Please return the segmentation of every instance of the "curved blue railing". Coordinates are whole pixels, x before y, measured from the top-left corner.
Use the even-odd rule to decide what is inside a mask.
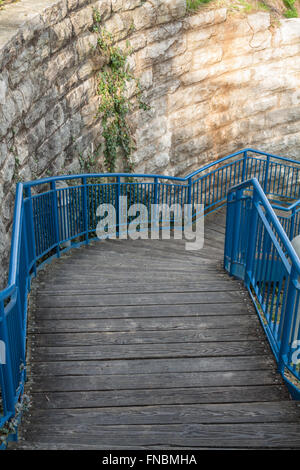
[[[287,234],[278,219],[269,201],[256,178],[254,178],[229,189],[228,198],[224,258],[225,269],[231,274],[244,280],[251,296],[279,366],[279,370],[285,379],[294,398],[300,399],[300,307],[299,303],[300,293],[300,260],[293,247]],[[251,197],[247,191],[250,187],[252,191]],[[298,206],[298,202],[289,207],[294,208]],[[283,209],[279,204],[275,207]]]
[[[284,205],[276,203],[273,203],[272,206],[277,212],[277,216],[284,230],[288,234],[290,241],[300,233],[300,202],[299,200],[289,205]]]
[[[97,207],[104,202],[114,205],[117,215],[115,225],[118,234],[127,229],[127,221],[123,224],[120,219],[119,196],[126,196],[129,203],[138,202],[146,204],[191,204],[194,208],[198,204],[203,204],[206,214],[215,210],[227,203],[228,194],[232,195],[234,191],[229,188],[256,177],[266,195],[272,198],[279,199],[287,204],[300,198],[300,162],[252,149],[244,149],[208,164],[184,177],[146,174],[91,174],[58,176],[17,184],[8,284],[6,288],[0,292],[0,339],[6,346],[6,364],[0,364],[0,428],[14,416],[16,405],[22,397],[26,375],[25,361],[26,341],[27,302],[31,279],[42,265],[65,251],[95,239],[97,222]],[[244,202],[258,193],[257,184],[253,183],[237,190],[252,190]],[[289,250],[287,237],[279,243],[283,252]],[[273,225],[278,228],[269,212],[271,207],[265,210]],[[227,230],[227,244],[233,230],[229,224]],[[246,233],[247,223],[245,217],[241,225]],[[282,258],[283,268],[287,270],[286,260]],[[239,266],[235,261],[231,265]],[[244,269],[240,262],[240,271]]]

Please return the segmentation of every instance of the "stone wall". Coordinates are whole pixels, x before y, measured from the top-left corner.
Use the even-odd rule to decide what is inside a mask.
[[[172,22],[167,26],[158,27],[145,33],[147,46],[136,53],[137,68],[147,77],[151,77],[148,95],[153,112],[139,114],[137,124],[137,136],[138,150],[135,155],[139,170],[152,171],[165,171],[170,174],[184,174],[204,163],[245,147],[253,147],[300,159],[300,19],[283,19],[281,25],[272,26],[269,13],[259,12],[243,17],[230,17],[225,8],[213,11],[207,11]]]
[[[226,8],[215,10],[203,10],[192,16],[187,16],[185,0],[55,0],[21,0],[0,11],[0,264],[5,267],[8,259],[15,183],[20,179],[27,180],[49,175],[80,172],[80,160],[87,157],[101,141],[101,122],[95,118],[98,104],[96,93],[96,74],[103,66],[104,60],[92,51],[97,37],[90,31],[93,21],[93,8],[97,8],[102,15],[104,27],[112,33],[121,46],[129,39],[134,51],[129,63],[141,81],[144,99],[150,106],[149,111],[134,110],[130,120],[135,134],[137,149],[133,157],[137,171],[182,175],[207,162],[244,147],[251,146],[296,158],[300,158],[300,19],[283,19],[280,25],[271,25],[269,12],[259,12],[244,16],[230,16]],[[5,269],[0,270],[0,280],[5,281]]]

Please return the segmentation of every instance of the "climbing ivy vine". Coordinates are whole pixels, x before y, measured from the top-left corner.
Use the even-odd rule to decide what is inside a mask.
[[[284,13],[284,16],[288,18],[291,18],[298,17],[298,14],[297,9],[295,5],[295,0],[283,0],[283,2],[287,9],[286,10]]]
[[[133,164],[130,157],[135,149],[135,144],[131,129],[128,123],[128,115],[132,108],[132,102],[128,99],[127,92],[129,82],[134,82],[136,89],[136,94],[140,108],[148,110],[148,106],[141,100],[141,88],[139,80],[132,73],[128,64],[128,57],[132,54],[132,50],[127,40],[125,51],[115,44],[112,35],[106,29],[101,26],[101,18],[99,12],[95,9],[93,30],[97,35],[97,43],[96,48],[100,54],[106,58],[106,64],[103,69],[98,75],[97,92],[100,98],[100,103],[97,115],[101,117],[102,125],[102,133],[105,142],[104,153],[104,160],[107,171],[114,172],[116,167],[116,162],[119,155],[122,159],[124,164],[124,170],[130,172],[133,170]]]

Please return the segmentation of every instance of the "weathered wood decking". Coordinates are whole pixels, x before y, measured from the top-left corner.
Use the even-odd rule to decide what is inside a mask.
[[[20,441],[14,447],[20,449],[104,449],[267,448],[300,448],[300,418],[298,405],[291,400],[280,377],[255,311],[245,290],[238,281],[230,278],[222,269],[224,233],[224,212],[206,220],[206,247],[199,252],[185,251],[183,241],[106,241],[76,250],[55,263],[39,276],[34,314],[29,326],[29,339],[32,350],[29,375],[33,407],[22,423]]]

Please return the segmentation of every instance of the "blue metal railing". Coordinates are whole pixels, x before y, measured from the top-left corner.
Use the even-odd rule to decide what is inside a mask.
[[[244,280],[254,303],[276,359],[281,373],[285,379],[293,396],[300,400],[300,390],[296,385],[300,379],[300,368],[298,362],[300,339],[300,331],[299,324],[300,316],[299,305],[300,285],[298,281],[300,274],[300,262],[287,234],[281,224],[257,179],[254,178],[229,189],[228,198],[224,260],[225,269],[231,274]],[[295,226],[290,228],[291,233],[295,236]],[[298,206],[298,203],[291,205],[292,209]],[[252,194],[247,193],[250,188]],[[274,207],[282,209],[280,205]]]
[[[95,239],[97,220],[97,207],[102,203],[111,203],[117,211],[116,228],[118,234],[127,229],[128,221],[123,222],[118,218],[119,196],[127,196],[129,204],[134,202],[145,203],[149,208],[151,204],[190,204],[194,207],[198,204],[203,204],[206,214],[224,206],[227,202],[228,193],[231,198],[235,190],[229,188],[256,177],[265,193],[287,203],[300,198],[300,162],[252,149],[244,149],[206,165],[185,177],[174,177],[163,175],[141,174],[92,174],[60,176],[17,184],[8,285],[0,294],[0,340],[6,344],[6,364],[0,364],[0,427],[14,415],[16,404],[22,395],[26,376],[25,359],[26,341],[27,302],[31,279],[42,265],[73,247],[89,243],[90,239]],[[245,272],[243,248],[244,238],[248,240],[248,206],[258,191],[256,183],[249,185],[235,191],[248,191],[248,196],[240,199],[241,209],[235,222],[228,220],[226,243],[228,256],[228,241],[233,235],[233,228],[240,219],[240,239],[234,238],[235,247],[234,256],[238,254],[240,261],[234,260],[230,266],[235,266],[236,274]],[[279,245],[284,254],[289,250],[288,238],[280,239],[283,231],[278,229]],[[286,259],[279,256],[280,266],[285,273],[282,279],[286,286],[288,271]],[[264,216],[274,225],[276,220],[269,212],[269,205]],[[258,225],[256,236],[251,228],[251,233],[260,239],[262,226]],[[298,222],[293,224],[294,235],[300,226]],[[257,268],[262,269],[262,262],[257,262]],[[275,329],[276,325],[272,323],[267,327]],[[230,201],[228,207],[233,207],[235,203]],[[257,282],[262,282],[262,274]],[[280,353],[274,348],[278,358]]]
[[[276,203],[271,206],[276,210],[277,216],[282,225],[283,228],[288,235],[290,240],[293,240],[300,232],[300,202],[299,200],[294,203],[286,206]]]

